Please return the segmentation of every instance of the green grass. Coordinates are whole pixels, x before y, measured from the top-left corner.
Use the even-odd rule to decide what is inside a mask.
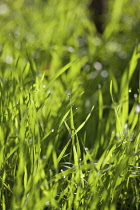
[[[0,210],[41,210],[45,209],[92,210],[125,210],[129,209],[136,210],[140,209],[140,98],[139,69],[140,49],[139,38],[140,31],[138,26],[140,20],[137,0],[132,2],[128,0],[124,1],[120,0],[114,3],[110,0],[105,32],[102,36],[97,33],[94,25],[90,20],[87,8],[87,1],[48,0],[47,2],[39,0],[33,1],[9,1],[0,3],[1,32],[0,37],[0,190]],[[138,15],[137,21],[134,15]]]

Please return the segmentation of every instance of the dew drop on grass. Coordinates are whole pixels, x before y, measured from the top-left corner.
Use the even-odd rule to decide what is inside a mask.
[[[119,57],[122,59],[126,59],[127,57],[127,53],[124,51],[120,51],[119,53]]]
[[[90,104],[90,100],[86,100],[85,104],[86,108],[90,108],[91,102]]]
[[[136,105],[135,112],[138,113],[140,112],[140,106],[138,105]]]
[[[130,88],[129,91],[130,94],[132,92]]]
[[[43,85],[43,88],[46,88],[46,85]]]
[[[0,15],[2,15],[6,14],[9,10],[8,6],[6,5],[8,4],[1,4],[0,7]]]
[[[66,90],[66,93],[69,98],[71,95],[71,90],[67,89],[69,90]]]
[[[46,156],[42,156],[42,159],[46,159]]]
[[[103,78],[107,78],[108,76],[108,71],[107,70],[103,70],[101,73],[101,75]]]
[[[50,201],[46,201],[46,206],[49,206],[50,205]]]
[[[128,128],[128,124],[127,123],[124,125],[124,129],[127,129]]]
[[[71,96],[70,94],[67,95],[69,99]]]
[[[51,132],[54,132],[54,129],[52,129]]]
[[[91,80],[96,78],[98,75],[99,74],[95,71],[92,71],[89,76],[90,76],[90,78]]]
[[[134,98],[137,98],[139,96],[136,94],[134,94]]]
[[[83,66],[82,67],[83,72],[84,71],[88,71],[90,69],[90,65],[88,63],[86,64]]]
[[[102,69],[102,64],[101,63],[97,61],[97,63],[96,61],[93,66],[97,71],[98,69],[98,71]]]
[[[74,48],[70,46],[68,46],[67,49],[67,51],[72,53],[73,51],[74,53]]]
[[[12,64],[13,60],[13,58],[12,57],[8,55],[8,56],[5,57],[5,63],[10,64]]]
[[[100,89],[101,88],[101,84],[98,84],[98,88]]]
[[[51,90],[48,90],[47,93],[49,96],[51,94]]]

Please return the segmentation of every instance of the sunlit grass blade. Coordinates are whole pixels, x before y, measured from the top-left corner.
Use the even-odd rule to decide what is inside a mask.
[[[94,108],[94,107],[93,105],[89,114],[88,114],[84,122],[78,127],[74,133],[74,135],[78,133],[84,126],[90,117]]]
[[[67,148],[69,145],[71,141],[70,139],[63,149],[57,159],[57,163],[59,163],[63,157],[67,149]]]

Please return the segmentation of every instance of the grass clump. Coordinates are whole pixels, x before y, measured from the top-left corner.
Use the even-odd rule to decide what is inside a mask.
[[[139,30],[128,33],[129,29],[136,28],[140,20],[134,20],[133,12],[139,13],[136,0],[129,5],[130,1],[109,1],[110,8],[105,32],[102,36],[97,33],[94,25],[90,20],[87,10],[87,1],[40,1],[14,1],[0,2],[0,12],[1,20],[0,25],[2,29],[0,36],[0,164],[0,210],[16,210],[70,209],[79,210],[94,209],[108,210],[125,209],[139,209],[140,205],[139,189],[140,175],[140,134],[139,130],[140,124],[139,70],[140,48],[138,35]],[[114,5],[119,11],[118,17],[114,9],[110,12]],[[132,42],[123,41],[127,38]],[[131,22],[127,22],[128,15]],[[108,20],[111,15],[112,19]]]

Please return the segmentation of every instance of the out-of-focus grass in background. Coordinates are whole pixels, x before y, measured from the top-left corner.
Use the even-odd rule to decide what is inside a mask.
[[[140,31],[139,0],[109,0],[104,32],[102,35],[97,32],[88,9],[90,2],[83,0],[70,1],[62,0],[31,0],[0,1],[0,130],[0,209],[6,210],[11,209],[33,210],[52,209],[100,209],[104,210],[127,209],[139,209],[140,193],[140,148],[139,141],[140,137],[139,130],[140,126],[139,69],[140,47],[139,43]]]

